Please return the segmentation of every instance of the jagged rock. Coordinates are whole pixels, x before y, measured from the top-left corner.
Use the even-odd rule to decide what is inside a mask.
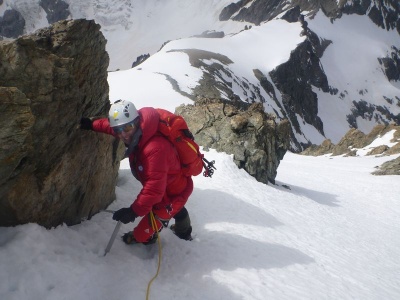
[[[49,23],[50,24],[58,21],[66,19],[70,14],[69,8],[69,4],[68,4],[62,0],[40,0],[39,5],[43,8],[46,13],[46,17]]]
[[[365,155],[369,155],[367,156],[375,155],[379,155],[383,153],[389,149],[390,148],[386,145],[382,145],[374,148]]]
[[[236,3],[232,3],[225,7],[221,12],[219,16],[219,20],[222,21],[226,21],[228,20],[238,11],[249,2],[251,1],[249,0],[241,0]]]
[[[357,150],[350,150],[349,152],[344,155],[344,157],[350,157],[357,156]]]
[[[379,167],[377,171],[372,172],[373,175],[400,175],[400,157],[396,158],[396,159],[386,162]]]
[[[385,154],[385,155],[389,155],[398,154],[400,153],[400,142],[398,142],[398,143],[393,146],[386,151]],[[400,141],[400,139],[398,139],[399,141]]]
[[[357,129],[353,128],[352,127],[333,149],[332,155],[338,155],[349,154],[351,150],[351,148],[361,148],[365,146],[363,142],[365,138],[365,134]]]
[[[259,181],[267,184],[269,182],[274,183],[280,161],[286,152],[289,146],[289,139],[290,125],[287,119],[276,125],[274,116],[266,114],[261,103],[249,105],[242,102],[226,101],[219,99],[200,99],[195,102],[195,105],[184,105],[180,106],[176,109],[176,113],[183,116],[187,122],[198,143],[205,148],[212,148],[229,154],[233,154],[234,161],[239,167],[244,169]]]
[[[389,81],[399,81],[400,79],[400,49],[398,49],[394,46],[392,46],[392,52],[385,57],[383,58],[378,58],[379,63],[382,65],[384,73]]]
[[[25,20],[22,16],[21,13],[13,9],[9,9],[4,12],[4,13],[3,17],[0,17],[0,36],[3,36],[9,38],[17,37],[23,34],[25,26]]]
[[[400,153],[400,126],[393,124],[385,126],[386,125],[379,124],[374,127],[369,134],[366,135],[362,132],[354,128],[350,129],[337,145],[332,144],[330,140],[326,140],[320,145],[311,145],[300,154],[316,156],[327,154],[350,156],[357,156],[357,150],[365,147],[371,144],[377,137],[382,136],[392,130],[395,130],[393,139],[389,142],[393,143],[398,142],[398,143],[391,147],[384,145],[377,146],[369,151],[366,155],[377,155],[381,154],[386,155],[390,155]]]
[[[282,92],[282,101],[288,114],[288,118],[291,120],[292,126],[295,132],[299,133],[302,131],[298,122],[298,115],[302,117],[307,123],[312,125],[324,136],[323,124],[318,114],[318,99],[316,94],[313,90],[313,86],[320,88],[325,92],[329,92],[329,87],[326,75],[322,69],[319,57],[321,56],[327,45],[322,45],[314,33],[306,29],[307,38],[303,43],[299,44],[297,48],[293,50],[288,61],[280,65],[269,73],[275,85]],[[297,147],[301,149],[305,146],[303,145]]]
[[[268,1],[260,0],[256,0],[251,3],[250,7],[247,5],[249,1],[241,1],[237,3],[241,6],[240,8],[236,7],[236,11],[238,11],[232,18],[233,20],[238,21],[245,21],[254,23],[256,25],[260,25],[264,21],[270,20],[277,16],[277,15],[281,13],[287,4],[285,1],[279,0],[272,0]]]
[[[286,11],[282,17],[282,19],[288,21],[286,22],[293,23],[299,21],[299,20],[301,17],[302,19],[301,14],[300,6],[295,6],[295,7]],[[303,20],[304,22],[304,19]]]
[[[314,156],[318,156],[330,153],[332,153],[335,145],[332,143],[330,139],[326,139],[320,146],[314,145],[312,145],[300,153],[304,155]]]
[[[84,131],[77,128],[81,117],[105,114],[109,109],[107,71],[109,59],[105,49],[106,40],[100,31],[100,26],[89,20],[62,21],[28,36],[23,36],[13,41],[0,41],[0,175],[0,226],[7,226],[33,222],[49,227],[56,226],[63,223],[74,224],[105,207],[115,198],[115,185],[119,164],[117,153],[118,145],[112,137]]]
[[[340,18],[344,14],[368,15],[371,20],[380,27],[388,30],[395,29],[400,33],[400,21],[399,12],[400,8],[398,0],[359,0],[355,1],[321,0],[294,0],[290,1],[282,0],[255,0],[251,2],[242,0],[235,3],[231,3],[222,10],[219,17],[221,21],[225,21],[231,19],[238,21],[244,21],[253,23],[258,25],[265,21],[271,20],[284,12],[288,12],[294,8],[299,7],[301,12],[303,12],[310,16],[314,16],[320,10],[328,17],[332,19]],[[294,21],[295,11],[289,13],[285,13],[285,19],[289,21]]]
[[[365,0],[361,1],[353,1],[350,3],[343,3],[345,4],[342,8],[342,12],[346,14],[350,14],[367,15],[374,23],[382,28],[389,30],[390,29],[396,29],[400,34],[400,28],[399,24],[400,20],[399,12],[400,8],[398,0]]]
[[[150,54],[146,53],[148,54],[144,54],[137,57],[136,61],[132,63],[132,68],[133,68],[139,65],[149,58],[150,56]]]

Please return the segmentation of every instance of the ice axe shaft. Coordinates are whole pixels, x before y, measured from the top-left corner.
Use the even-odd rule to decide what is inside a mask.
[[[106,255],[110,250],[112,246],[117,235],[122,223],[120,222],[122,221],[118,221],[113,232],[111,237],[105,250],[105,252],[104,256],[106,256]]]

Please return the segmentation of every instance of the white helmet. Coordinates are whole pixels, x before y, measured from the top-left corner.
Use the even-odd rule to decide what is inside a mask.
[[[111,106],[109,112],[109,122],[111,127],[114,127],[126,124],[131,122],[136,119],[139,115],[137,110],[132,102],[125,100],[116,100]]]

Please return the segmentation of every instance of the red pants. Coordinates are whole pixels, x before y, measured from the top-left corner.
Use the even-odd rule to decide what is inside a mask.
[[[151,223],[150,214],[145,215],[140,221],[138,225],[133,229],[133,235],[136,241],[140,243],[144,243],[148,241],[153,237],[156,232],[156,230],[161,231],[163,227],[163,223],[161,221],[168,223],[169,220],[173,217],[183,208],[187,201],[193,190],[193,182],[191,178],[188,178],[188,183],[184,191],[180,194],[172,197],[168,197],[171,203],[167,204],[158,204],[153,207],[153,212],[155,219],[157,228],[153,228]]]

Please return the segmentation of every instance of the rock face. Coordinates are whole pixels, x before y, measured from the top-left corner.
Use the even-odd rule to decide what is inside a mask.
[[[182,105],[176,109],[176,113],[183,116],[187,122],[198,144],[206,148],[212,148],[229,154],[233,154],[234,161],[239,167],[244,169],[259,181],[267,184],[268,182],[275,183],[275,179],[279,163],[288,149],[289,143],[290,124],[286,119],[277,125],[274,116],[266,114],[261,103],[257,103],[249,105],[242,102],[228,101],[217,99],[200,99],[195,102],[195,105]]]
[[[5,11],[3,17],[0,17],[0,40],[2,39],[1,36],[9,38],[16,37],[22,34],[23,34],[24,29],[25,25],[25,21],[21,14],[17,11],[13,9],[10,9]]]
[[[369,151],[365,154],[378,156],[400,154],[400,126],[392,124],[387,126],[383,125],[378,125],[367,135],[360,131],[354,128],[350,129],[345,136],[341,139],[337,145],[332,144],[330,140],[325,140],[320,146],[312,145],[300,154],[306,155],[317,156],[326,154],[350,156],[356,156],[358,149],[365,149]],[[400,175],[400,157],[387,162],[382,165],[374,172],[371,174],[378,175]],[[390,142],[393,145],[390,147],[384,144],[372,147],[368,147],[371,143],[379,137],[384,135],[394,129],[393,138]]]
[[[109,59],[105,49],[106,40],[100,31],[100,26],[91,21],[83,20],[61,21],[30,36],[24,36],[12,41],[0,41],[0,226],[7,226],[30,222],[34,222],[47,227],[56,226],[63,223],[76,224],[86,217],[106,207],[115,197],[114,189],[119,165],[117,154],[118,145],[112,137],[99,135],[95,133],[83,131],[77,128],[81,117],[105,114],[109,109],[107,71]]]
[[[383,93],[381,104],[365,100],[370,92],[367,86],[363,89],[358,90],[358,95],[348,95],[348,90],[339,90],[331,78],[327,78],[321,60],[325,50],[333,42],[317,35],[309,29],[305,16],[311,17],[320,11],[333,22],[345,15],[366,15],[378,26],[387,30],[396,30],[400,34],[400,5],[398,0],[359,0],[355,1],[337,0],[294,0],[290,1],[282,0],[260,0],[248,1],[242,0],[228,5],[221,11],[220,20],[231,20],[251,22],[258,25],[278,17],[290,22],[300,22],[303,29],[302,34],[306,39],[293,50],[288,61],[278,66],[268,74],[262,74],[260,84],[271,98],[281,110],[284,117],[289,119],[292,125],[291,142],[291,151],[298,152],[307,148],[311,143],[309,137],[302,139],[298,137],[304,134],[302,125],[306,123],[312,126],[324,137],[327,131],[320,116],[318,109],[322,105],[316,90],[330,98],[337,98],[351,102],[351,109],[346,115],[347,123],[353,128],[357,129],[361,119],[377,124],[383,124],[387,125],[392,122],[400,124],[400,116],[395,108],[394,111],[390,106],[395,105],[399,106],[400,100],[398,96],[387,96]],[[377,58],[388,81],[400,81],[400,52],[397,45],[392,45],[391,50],[383,56]],[[271,84],[267,82],[269,77],[282,100],[282,105],[278,104],[275,96],[271,92]]]
[[[244,0],[240,0],[225,7],[221,12],[219,18],[222,22],[230,19],[238,21],[246,21],[258,25],[265,21],[271,20],[283,12],[294,8],[299,7],[301,11],[305,12],[310,15],[314,15],[320,10],[328,17],[332,19],[340,18],[344,14],[349,14],[366,15],[378,26],[385,29],[396,29],[400,34],[400,17],[398,13],[400,9],[399,0],[357,0],[353,1],[339,0],[293,0],[289,1],[285,0],[256,0],[252,1]]]
[[[271,79],[276,86],[282,93],[282,101],[293,128],[292,141],[296,144],[298,149],[302,149],[308,145],[296,141],[294,132],[301,133],[298,116],[301,116],[303,120],[315,127],[324,136],[323,124],[318,115],[318,98],[316,94],[313,90],[313,87],[317,87],[326,93],[331,92],[329,87],[327,78],[323,70],[320,60],[326,48],[331,42],[326,40],[320,40],[317,35],[310,30],[307,26],[307,22],[303,21],[299,15],[303,30],[302,34],[306,36],[305,41],[299,45],[290,55],[289,60],[270,72]]]
[[[352,156],[356,155],[357,149],[361,149],[366,147],[372,143],[376,139],[380,136],[382,136],[390,131],[395,130],[393,138],[390,142],[395,144],[391,147],[384,145],[379,145],[371,148],[367,155],[390,155],[400,153],[400,126],[392,124],[392,125],[376,125],[368,135],[354,128],[350,129],[337,145],[332,144],[330,140],[325,140],[320,146],[312,145],[300,154],[316,156],[327,154],[338,155]]]
[[[372,174],[375,175],[400,175],[400,157],[396,158],[396,159],[386,162],[379,167],[378,166],[378,170],[373,172]]]
[[[379,58],[378,60],[382,66],[385,74],[389,81],[399,81],[400,79],[400,49],[398,49],[394,46],[392,46],[392,51],[387,56],[383,58]],[[399,28],[400,26],[400,20],[399,22]]]
[[[70,14],[69,9],[69,5],[62,0],[40,0],[39,5],[43,8],[46,13],[46,17],[49,23],[49,24],[62,20],[66,19]]]

